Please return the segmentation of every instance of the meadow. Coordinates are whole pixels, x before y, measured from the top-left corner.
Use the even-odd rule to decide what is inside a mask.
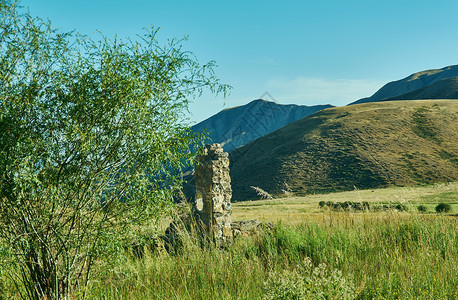
[[[105,259],[98,262],[94,269],[92,279],[87,287],[74,291],[72,296],[79,299],[85,292],[85,297],[91,299],[458,299],[458,270],[457,205],[458,183],[426,186],[357,191],[302,197],[288,197],[276,199],[233,203],[233,220],[257,219],[274,224],[249,237],[239,237],[231,247],[223,249],[210,245],[201,248],[201,242],[195,235],[183,233],[183,245],[170,253],[164,251],[147,251],[141,260],[129,251],[120,251]],[[321,201],[337,202],[346,201],[368,201],[372,207],[386,203],[403,203],[408,207],[407,211],[390,210],[338,211],[317,205]],[[0,283],[0,299],[17,298],[8,278],[3,276]],[[452,204],[452,212],[440,215],[433,210],[439,201]],[[416,207],[421,204],[427,207],[427,212],[418,212]]]
[[[380,217],[384,213],[356,213],[348,212],[340,213],[327,209],[320,208],[318,204],[322,201],[336,203],[341,203],[346,201],[357,202],[367,202],[373,207],[379,205],[394,204],[400,204],[404,205],[408,208],[408,212],[404,214],[400,214],[399,217],[411,216],[413,212],[417,211],[418,206],[422,205],[426,207],[426,214],[435,213],[435,207],[439,203],[446,203],[450,204],[453,212],[458,213],[458,182],[451,182],[431,185],[396,187],[392,187],[380,189],[372,189],[360,190],[356,189],[352,191],[335,193],[310,195],[301,197],[288,196],[287,194],[271,200],[263,200],[236,202],[232,204],[233,208],[232,216],[234,220],[242,220],[257,219],[264,222],[281,222],[288,225],[293,225],[311,221],[321,223],[336,219],[341,216],[346,218],[359,219],[375,218]]]

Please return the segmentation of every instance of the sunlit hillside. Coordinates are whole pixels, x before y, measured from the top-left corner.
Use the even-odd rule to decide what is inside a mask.
[[[272,194],[281,194],[284,189],[297,194],[308,194],[381,187],[393,185],[410,185],[454,181],[458,179],[458,102],[454,100],[410,100],[401,101],[377,102],[327,109],[304,118],[250,143],[231,153],[231,173],[234,201],[258,198],[251,186],[256,186]]]

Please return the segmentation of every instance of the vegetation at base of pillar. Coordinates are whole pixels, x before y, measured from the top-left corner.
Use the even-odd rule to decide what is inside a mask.
[[[53,29],[50,23],[22,12],[18,2],[0,0],[0,235],[3,251],[11,254],[6,263],[11,264],[11,269],[20,271],[8,273],[23,298],[64,298],[74,287],[87,285],[94,260],[110,253],[133,227],[160,219],[163,215],[180,183],[175,175],[184,163],[189,163],[193,155],[190,145],[201,142],[201,137],[191,132],[185,118],[189,100],[207,89],[215,93],[226,93],[229,87],[220,83],[214,74],[214,62],[200,65],[194,55],[182,49],[183,40],[171,39],[163,46],[156,38],[158,31],[154,28],[131,40],[110,39],[102,35],[97,41],[72,32],[63,33]]]

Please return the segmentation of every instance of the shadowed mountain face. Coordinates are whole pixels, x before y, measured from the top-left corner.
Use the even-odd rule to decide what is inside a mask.
[[[406,94],[382,100],[382,101],[405,100],[410,100],[414,99],[418,100],[427,99],[458,99],[458,77],[449,78],[443,79],[425,87]]]
[[[209,138],[205,143],[220,143],[225,151],[229,152],[258,138],[311,114],[326,108],[333,107],[332,105],[303,106],[297,105],[282,105],[268,101],[259,99],[251,102],[245,105],[226,109],[211,117],[193,126],[192,129],[197,132],[202,132],[207,131]]]
[[[330,105],[305,106],[297,105],[281,105],[274,102],[258,99],[251,102],[245,105],[226,109],[195,125],[191,128],[196,132],[206,132],[209,137],[205,142],[206,144],[219,143],[226,152],[230,152],[261,137],[304,117],[324,109],[334,107]],[[184,173],[186,182],[183,186],[183,191],[188,199],[193,200],[195,193],[194,179],[191,170]]]
[[[231,175],[234,201],[257,199],[256,192],[249,186],[255,186],[273,194],[280,194],[287,189],[296,194],[318,193],[381,187],[389,185],[402,185],[454,181],[458,180],[458,100],[410,100],[408,101],[389,101],[326,109],[288,125],[231,152]]]
[[[390,100],[401,99],[405,100],[428,99],[457,99],[457,88],[456,84],[458,76],[458,64],[440,69],[436,69],[419,72],[400,80],[391,82],[387,84],[370,97],[358,100],[350,104],[355,104],[380,101],[385,100]],[[433,88],[427,92],[423,90],[431,86]]]

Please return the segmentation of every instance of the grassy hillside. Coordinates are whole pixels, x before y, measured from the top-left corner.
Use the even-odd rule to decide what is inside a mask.
[[[458,180],[458,103],[454,100],[410,100],[361,104],[324,110],[302,119],[248,144],[231,153],[231,173],[233,192],[233,201],[238,201],[258,198],[251,186],[257,186],[270,193],[279,194],[285,189],[297,194],[305,194],[382,187],[392,185],[407,185],[454,181]]]

